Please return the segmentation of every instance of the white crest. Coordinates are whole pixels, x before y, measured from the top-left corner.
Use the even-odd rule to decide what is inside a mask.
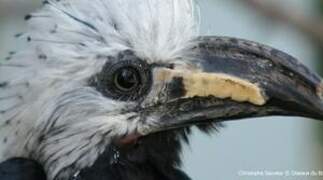
[[[37,159],[43,163],[50,178],[69,176],[77,170],[93,164],[96,158],[110,142],[109,137],[121,135],[136,128],[138,119],[134,118],[130,122],[125,120],[135,115],[131,113],[122,114],[118,113],[133,104],[109,99],[103,96],[93,88],[87,86],[87,80],[92,76],[100,71],[105,63],[104,56],[114,56],[119,52],[130,48],[140,57],[150,62],[175,60],[185,56],[198,32],[195,9],[192,0],[68,0],[57,1],[51,0],[45,2],[43,8],[37,12],[27,16],[29,24],[28,32],[20,37],[28,42],[28,48],[12,56],[11,60],[0,65],[0,162],[11,157],[29,157]],[[68,167],[73,165],[73,169]]]

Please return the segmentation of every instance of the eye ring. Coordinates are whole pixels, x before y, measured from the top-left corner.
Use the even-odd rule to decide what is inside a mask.
[[[121,92],[125,92],[126,93],[131,91],[135,89],[140,85],[141,85],[141,78],[139,73],[135,68],[131,67],[123,67],[119,69],[118,69],[113,76],[113,82],[116,88],[117,89]]]
[[[151,66],[145,61],[139,58],[134,54],[128,51],[120,53],[117,57],[109,57],[108,61],[104,66],[101,72],[90,78],[89,84],[94,87],[105,96],[114,99],[125,101],[134,101],[139,100],[145,97],[148,93],[152,85],[152,79]]]

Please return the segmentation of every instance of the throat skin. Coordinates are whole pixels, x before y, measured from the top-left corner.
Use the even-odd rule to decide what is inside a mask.
[[[76,178],[78,180],[88,180],[92,179],[99,180],[104,180],[108,179],[115,180],[191,180],[184,172],[180,170],[181,162],[180,157],[183,143],[188,143],[188,137],[190,134],[190,128],[182,128],[184,129],[175,130],[153,134],[142,138],[135,144],[124,146],[110,145],[107,149],[96,161],[92,167],[86,168],[80,171]]]

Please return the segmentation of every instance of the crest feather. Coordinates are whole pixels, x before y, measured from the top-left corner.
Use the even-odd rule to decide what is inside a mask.
[[[133,51],[141,58],[151,62],[181,59],[188,53],[198,32],[197,16],[193,4],[193,0],[66,0],[58,1],[50,0],[44,2],[43,8],[25,18],[28,22],[28,32],[18,36],[27,42],[27,46],[23,51],[13,54],[8,60],[0,65],[0,161],[13,157],[28,157],[32,156],[44,160],[50,160],[44,163],[51,179],[57,176],[68,176],[76,169],[91,165],[109,140],[101,144],[101,134],[111,133],[115,135],[136,128],[135,123],[131,125],[122,119],[130,117],[120,117],[113,115],[107,121],[107,115],[126,105],[101,96],[94,90],[86,86],[88,78],[101,71],[106,59],[98,57],[114,56],[121,51],[129,49]],[[81,150],[73,142],[77,142],[74,137],[82,137],[79,143],[83,146]],[[70,165],[74,168],[59,175],[66,165]],[[81,131],[81,127],[92,128],[92,131]],[[67,150],[74,151],[72,156],[67,156]],[[50,137],[42,137],[51,133],[55,134]],[[62,129],[69,129],[61,133],[57,133]],[[78,158],[83,154],[90,154],[82,158]],[[94,129],[101,133],[95,134]],[[51,144],[51,140],[58,140]],[[66,148],[67,143],[70,147]]]

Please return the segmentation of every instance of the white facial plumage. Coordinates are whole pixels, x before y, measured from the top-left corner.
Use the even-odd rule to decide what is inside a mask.
[[[197,36],[198,30],[197,13],[192,0],[65,0],[57,1],[52,0],[44,2],[43,7],[38,11],[26,17],[29,26],[27,32],[19,36],[19,39],[28,42],[25,49],[11,56],[10,60],[0,64],[0,162],[12,157],[24,157],[33,158],[43,163],[50,179],[67,177],[84,167],[91,166],[99,155],[111,141],[111,137],[121,136],[138,128],[138,119],[126,121],[136,113],[119,113],[134,106],[134,102],[124,102],[104,97],[98,91],[87,84],[90,77],[101,71],[106,61],[103,57],[114,56],[124,50],[132,50],[139,57],[149,62],[168,61],[175,61],[184,57],[193,44],[192,40]]]

